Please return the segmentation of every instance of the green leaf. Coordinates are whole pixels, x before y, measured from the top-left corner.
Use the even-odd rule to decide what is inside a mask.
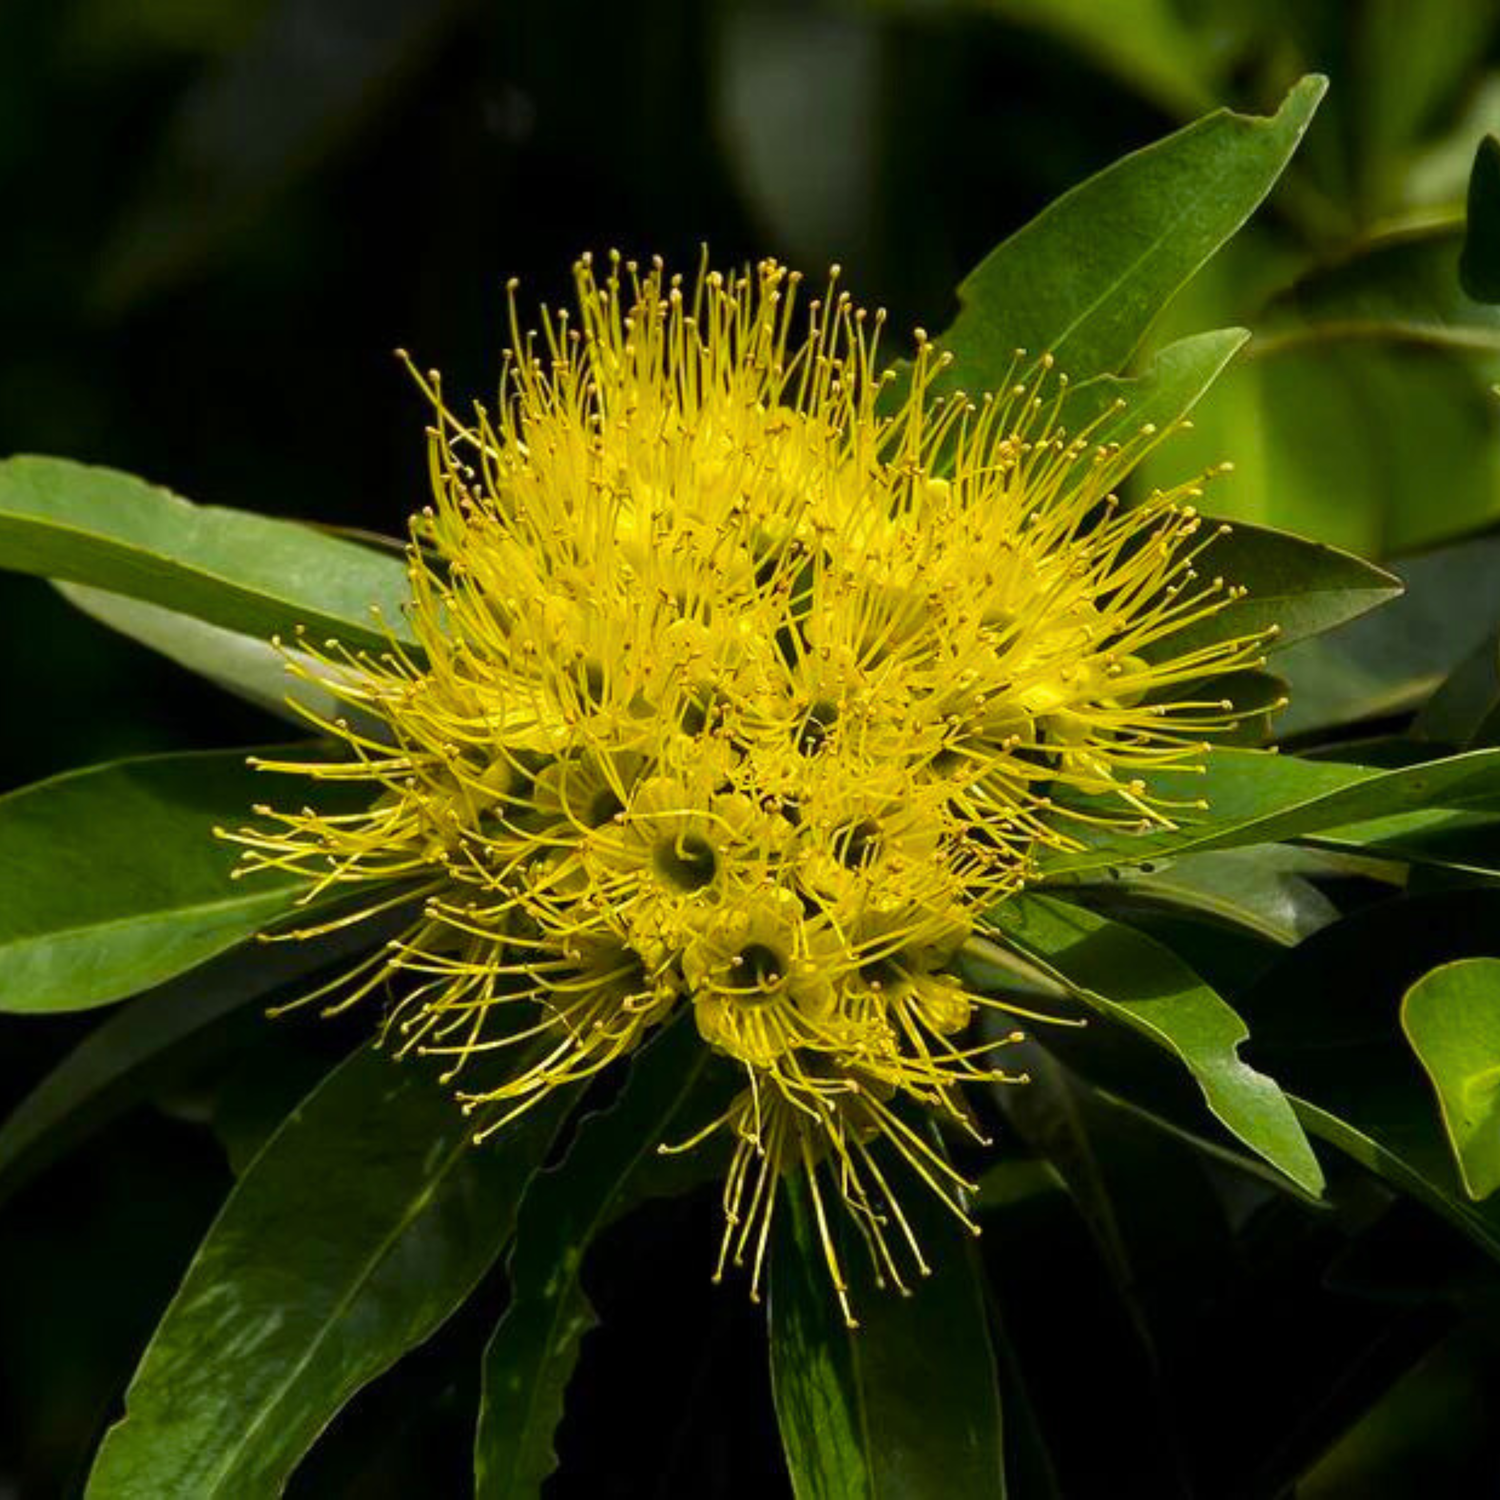
[[[364,1048],[334,1072],[283,1125],[235,1187],[157,1329],[126,1395],[126,1415],[107,1435],[88,1483],[90,1500],[195,1500],[276,1494],[329,1420],[355,1392],[428,1336],[459,1306],[494,1262],[514,1225],[518,1202],[575,1096],[570,1091],[548,1100],[485,1148],[474,1148],[465,1115],[425,1069]]]
[[[1429,972],[1405,993],[1401,1011],[1402,1028],[1436,1091],[1445,1131],[1467,1193],[1480,1201],[1500,1187],[1500,959],[1474,958],[1453,961]]]
[[[271,944],[248,963],[240,953],[225,954],[131,1002],[94,1029],[26,1095],[0,1126],[0,1203],[80,1138],[94,1131],[141,1098],[188,1057],[198,1058],[208,1035],[216,1036],[223,1046],[264,1027],[261,1016],[244,1008],[285,986],[309,983],[308,975],[386,936],[363,923],[309,942]],[[224,1023],[243,1010],[244,1027]]]
[[[262,637],[293,633],[302,625],[316,640],[334,636],[348,646],[381,651],[389,648],[388,632],[406,640],[403,606],[409,595],[405,565],[398,559],[292,522],[220,507],[198,506],[125,473],[50,458],[22,456],[0,462],[0,567],[78,583],[143,600],[236,632]]]
[[[1317,1162],[1284,1094],[1272,1079],[1248,1066],[1237,1053],[1249,1033],[1245,1023],[1214,990],[1167,948],[1134,929],[1078,907],[1039,895],[1021,895],[1000,903],[989,916],[1004,938],[1053,971],[1088,1005],[1109,1018],[1125,1024],[1176,1057],[1190,1070],[1212,1112],[1229,1130],[1305,1190],[1318,1192],[1324,1183]]]
[[[1247,591],[1244,597],[1229,603],[1214,615],[1172,635],[1160,645],[1163,652],[1177,653],[1211,642],[1276,629],[1270,650],[1330,630],[1399,596],[1401,581],[1384,570],[1346,552],[1301,537],[1237,522],[1225,529],[1203,552],[1199,572],[1219,576]]]
[[[971,1237],[925,1187],[892,1165],[893,1183],[934,1273],[907,1296],[867,1287],[859,1303],[860,1328],[847,1328],[828,1279],[813,1208],[802,1175],[786,1176],[773,1234],[769,1315],[772,1384],[779,1428],[796,1500],[898,1500],[947,1495],[973,1500],[999,1500],[1005,1493],[1001,1416],[994,1358],[988,1335],[984,1298]],[[829,1231],[845,1238],[843,1215],[836,1215]]]
[[[1500,1213],[1491,1204],[1477,1209],[1465,1200],[1436,1128],[1423,1128],[1417,1120],[1411,1091],[1390,1079],[1367,1076],[1361,1099],[1340,1098],[1335,1109],[1293,1094],[1297,1115],[1311,1135],[1328,1143],[1457,1226],[1491,1255],[1500,1260]]]
[[[1127,442],[1148,427],[1155,429],[1155,442],[1172,434],[1249,339],[1247,330],[1227,328],[1184,337],[1157,351],[1143,373],[1127,377],[1105,374],[1071,387],[1065,408],[1068,427],[1075,432],[1097,421],[1092,430],[1095,445]]]
[[[1482,140],[1476,152],[1468,190],[1467,226],[1459,267],[1460,278],[1465,292],[1479,302],[1500,303],[1500,137],[1489,135]]]
[[[1048,877],[1123,864],[1137,865],[1156,856],[1299,838],[1360,821],[1425,808],[1482,808],[1500,798],[1500,750],[1479,750],[1392,771],[1228,748],[1212,750],[1204,759],[1201,775],[1185,770],[1155,772],[1147,778],[1159,795],[1182,800],[1201,800],[1207,807],[1179,811],[1177,830],[1134,834],[1117,831],[1089,835],[1085,849],[1043,856],[1043,870]]]
[[[1455,746],[1479,747],[1487,725],[1500,707],[1500,630],[1491,630],[1454,669],[1423,706],[1409,730],[1413,738]]]
[[[245,764],[245,751],[170,754],[122,761],[68,773],[0,797],[0,1011],[33,1012],[75,1010],[106,1004],[153,986],[242,942],[292,908],[305,884],[275,871],[242,883],[231,878],[239,851],[213,834],[216,825],[242,822],[265,792],[265,781]]]
[[[1269,190],[1289,160],[1327,86],[1316,76],[1302,79],[1273,118],[1257,118],[1219,111],[1163,140],[1123,159],[1063,196],[989,255],[958,289],[963,310],[938,343],[955,357],[951,383],[972,391],[997,390],[1011,379],[1013,351],[1052,352],[1059,369],[1078,381],[1122,370],[1159,312],[1183,283],[1237,230]]]
[[[1251,322],[1257,336],[1195,410],[1193,429],[1146,460],[1142,481],[1166,487],[1183,475],[1232,459],[1234,475],[1213,488],[1213,509],[1227,518],[1297,532],[1364,555],[1384,557],[1442,541],[1489,524],[1500,514],[1500,413],[1491,393],[1500,341],[1500,312],[1463,296],[1457,281],[1458,242],[1452,231],[1384,236],[1300,278],[1265,308],[1246,306],[1242,282],[1255,280],[1279,252],[1264,242],[1245,247],[1231,270],[1222,256],[1209,270],[1216,294],[1202,296],[1197,320]]]
[[[77,584],[57,583],[57,589],[69,603],[93,619],[155,651],[218,686],[307,730],[310,715],[327,722],[340,716],[377,741],[389,741],[389,726],[337,698],[328,690],[288,670],[288,656],[309,664],[307,654],[275,647],[269,641],[217,626],[154,604]]]
[[[1111,872],[1111,880],[1078,888],[1088,898],[1123,904],[1161,904],[1197,913],[1247,930],[1281,945],[1290,946],[1337,918],[1337,909],[1316,887],[1296,872],[1295,851],[1227,850],[1186,855],[1154,864],[1146,869]]]
[[[1374,858],[1445,867],[1455,871],[1484,875],[1500,873],[1500,818],[1480,812],[1455,812],[1438,809],[1374,819],[1323,830],[1306,840],[1316,848],[1370,855]]]
[[[1255,360],[1271,359],[1287,350],[1339,343],[1382,343],[1406,350],[1465,352],[1488,356],[1500,351],[1500,313],[1465,294],[1460,279],[1460,243],[1455,226],[1443,224],[1416,231],[1406,230],[1373,236],[1331,265],[1321,263],[1280,291],[1266,307],[1265,324],[1250,352]]]
[[[634,1061],[624,1088],[612,1108],[584,1120],[564,1163],[533,1180],[522,1206],[511,1266],[511,1301],[483,1356],[483,1390],[475,1454],[477,1500],[517,1500],[536,1495],[556,1464],[553,1440],[582,1338],[595,1323],[594,1312],[579,1282],[584,1256],[593,1238],[649,1181],[659,1142],[700,1083],[712,1055],[687,1017],[662,1032]]]

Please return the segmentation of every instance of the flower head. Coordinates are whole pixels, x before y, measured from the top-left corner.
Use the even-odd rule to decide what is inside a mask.
[[[1192,757],[1228,706],[1181,699],[1181,683],[1248,664],[1261,642],[1241,638],[1172,653],[1171,636],[1233,596],[1193,571],[1202,542],[1193,486],[1125,508],[1113,494],[1147,438],[1116,446],[1060,427],[1064,382],[1047,374],[978,401],[936,394],[945,359],[923,337],[903,386],[877,362],[881,315],[867,316],[836,285],[801,309],[798,278],[772,262],[729,276],[705,270],[692,283],[612,258],[602,277],[587,257],[577,267],[578,312],[545,317],[539,337],[514,330],[497,407],[460,417],[430,376],[432,503],[412,522],[410,644],[374,657],[328,645],[293,660],[351,710],[319,725],[347,748],[347,759],[267,767],[367,783],[369,810],[355,816],[284,810],[239,833],[247,868],[289,869],[309,877],[309,897],[354,892],[353,920],[406,900],[418,904],[406,931],[330,991],[332,1009],[387,992],[386,1034],[402,1049],[442,1056],[488,1134],[559,1086],[591,1077],[678,1013],[743,1074],[744,1090],[714,1126],[733,1138],[722,1262],[749,1259],[758,1284],[781,1172],[807,1171],[823,1225],[819,1172],[831,1179],[886,1281],[926,1267],[879,1163],[893,1149],[962,1217],[964,1182],[905,1111],[916,1104],[970,1129],[961,1084],[1007,1080],[998,1041],[973,1035],[974,1011],[997,1002],[966,992],[946,967],[992,906],[1032,877],[1039,850],[1069,846],[1084,820],[1140,827],[1169,821],[1139,773]],[[825,1224],[824,1249],[848,1316],[845,1273]],[[514,1060],[498,1073],[465,1065],[494,1054]]]

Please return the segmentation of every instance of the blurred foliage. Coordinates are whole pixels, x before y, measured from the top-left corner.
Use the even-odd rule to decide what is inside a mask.
[[[954,285],[989,249],[1090,173],[1219,103],[1267,112],[1312,68],[1333,84],[1300,154],[1254,225],[1191,280],[1136,356],[1136,374],[1184,333],[1242,324],[1249,346],[1195,411],[1195,431],[1156,450],[1153,483],[1232,458],[1208,508],[1394,560],[1411,589],[1398,605],[1280,659],[1294,696],[1282,733],[1347,736],[1335,753],[1370,761],[1500,743],[1498,539],[1457,543],[1500,522],[1500,191],[1494,133],[1500,129],[1500,12],[1471,0],[1265,0],[652,0],[579,12],[530,0],[12,0],[0,16],[0,181],[10,213],[0,248],[0,452],[46,451],[127,469],[203,501],[389,533],[424,496],[423,403],[389,351],[443,367],[453,392],[488,392],[505,332],[504,278],[523,277],[523,301],[562,298],[572,256],[606,244],[691,265],[706,241],[720,262],[775,253],[813,273],[830,260],[901,329],[951,321]],[[1341,982],[1349,1015],[1326,1036],[1370,1059],[1371,1097],[1348,1106],[1361,1129],[1326,1153],[1330,1207],[1311,1213],[1226,1139],[1203,1140],[1201,1111],[1139,1037],[1114,1043],[1153,1088],[1123,1104],[1111,1048],[1033,1059],[1034,1088],[999,1099],[1012,1144],[985,1182],[985,1242],[1013,1489],[1020,1497],[1484,1494],[1497,1480],[1494,1212],[1448,1187],[1399,1198],[1399,1146],[1419,1137],[1449,1176],[1430,1095],[1396,1024],[1405,990],[1438,964],[1495,958],[1494,827],[1466,823],[1388,830],[1389,858],[1352,857],[1333,828],[1259,886],[1219,864],[1194,881],[1198,918],[1170,909],[1172,868],[1109,895],[1145,931],[1189,958],[1252,1023],[1256,1063],[1286,1074],[1309,1130],[1344,1098],[1340,1078],[1299,1025]],[[0,1494],[75,1494],[137,1356],[224,1195],[278,1120],[360,1033],[335,1027],[173,1030],[173,1069],[134,1073],[119,1060],[168,1023],[152,1013],[99,1052],[91,1110],[109,1129],[16,1192],[0,1234]],[[702,1193],[615,1223],[583,1275],[605,1331],[585,1341],[560,1437],[569,1494],[769,1494],[785,1488],[757,1315],[704,1285],[714,1207]],[[0,577],[13,703],[0,788],[122,753],[277,738],[276,723],[79,616],[39,579]],[[508,1294],[493,1270],[466,1311],[341,1413],[291,1494],[461,1493],[469,1470],[479,1355]],[[7,1030],[0,1107],[8,1108],[85,1034],[74,1017]],[[657,1444],[654,1492],[619,1468],[646,1431]],[[1226,934],[1224,883],[1253,920]]]

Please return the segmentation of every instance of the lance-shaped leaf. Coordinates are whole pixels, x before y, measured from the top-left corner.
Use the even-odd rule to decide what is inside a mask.
[[[1288,947],[1337,918],[1337,909],[1318,888],[1300,875],[1300,862],[1318,858],[1304,851],[1288,850],[1230,850],[1187,855],[1138,872],[1132,868],[1110,872],[1110,877],[1087,887],[1091,903],[1117,903],[1125,907],[1142,904],[1182,908],[1238,927]]]
[[[1000,1500],[1006,1494],[998,1384],[973,1238],[925,1187],[893,1161],[894,1186],[933,1272],[906,1297],[868,1285],[860,1289],[857,1329],[847,1327],[828,1277],[814,1208],[801,1175],[786,1177],[773,1235],[769,1321],[773,1393],[783,1446],[796,1500],[893,1500],[938,1495],[964,1496],[966,1500]],[[828,1229],[845,1241],[854,1239],[842,1214],[835,1214]],[[861,1247],[845,1243],[844,1266],[856,1266]]]
[[[278,871],[234,881],[237,849],[214,836],[215,826],[243,822],[267,788],[238,751],[173,754],[126,760],[72,772],[0,797],[0,1011],[34,1012],[82,1009],[115,1001],[164,981],[236,945],[292,908],[305,884]],[[287,793],[307,799],[312,789],[288,783]]]
[[[1057,974],[1088,1006],[1136,1031],[1181,1060],[1196,1080],[1211,1111],[1229,1130],[1305,1190],[1318,1192],[1324,1184],[1320,1168],[1286,1097],[1274,1080],[1252,1068],[1238,1056],[1238,1047],[1250,1034],[1242,1018],[1170,949],[1130,927],[1055,899],[1022,895],[1001,903],[989,916],[1004,938]]]
[[[1123,443],[1150,431],[1157,441],[1174,431],[1250,337],[1246,329],[1228,328],[1185,337],[1155,352],[1146,370],[1129,378],[1103,374],[1071,388],[1067,397],[1066,418],[1069,431],[1089,430],[1095,445]]]
[[[1434,968],[1405,993],[1401,1010],[1401,1024],[1436,1093],[1447,1138],[1468,1196],[1481,1201],[1500,1187],[1500,959],[1470,957]]]
[[[1155,772],[1146,778],[1158,795],[1187,805],[1175,810],[1179,827],[1145,833],[1114,831],[1079,835],[1086,848],[1044,856],[1043,868],[1050,876],[1140,862],[1155,856],[1294,839],[1345,825],[1426,808],[1491,808],[1500,802],[1500,750],[1476,751],[1391,771],[1245,750],[1215,749],[1204,758],[1201,774],[1185,770]]]
[[[1036,355],[1050,350],[1059,368],[1077,381],[1122,370],[1160,310],[1189,277],[1242,225],[1283,171],[1327,85],[1316,76],[1302,79],[1273,118],[1256,118],[1220,111],[1116,163],[1059,199],[990,254],[958,288],[963,310],[938,341],[955,359],[951,382],[969,391],[996,390],[1013,377],[1012,354],[1018,347]]]
[[[474,1147],[467,1118],[426,1069],[365,1048],[336,1070],[285,1122],[238,1183],[206,1238],[148,1348],[127,1393],[125,1417],[107,1436],[88,1483],[89,1497],[191,1496],[199,1500],[278,1493],[325,1425],[355,1392],[428,1336],[459,1306],[493,1263],[511,1233],[523,1188],[546,1152],[574,1094],[565,1090],[483,1148]]]
[[[310,665],[313,659],[291,647],[277,647],[268,640],[227,629],[154,604],[78,584],[57,583],[57,589],[69,603],[93,619],[155,651],[222,688],[306,730],[310,721],[329,721],[340,716],[371,740],[390,742],[390,725],[337,696],[322,684],[327,668],[320,669],[316,681],[291,673],[289,662]]]
[[[405,566],[398,558],[330,536],[297,523],[226,508],[196,505],[125,473],[51,458],[23,456],[0,462],[0,567],[83,584],[147,601],[253,637],[289,636],[302,626],[317,640],[334,636],[348,646],[381,651],[406,634],[403,606],[409,595]]]
[[[534,1179],[523,1202],[511,1266],[512,1297],[484,1355],[482,1401],[476,1445],[476,1493],[480,1500],[519,1500],[536,1495],[555,1466],[554,1436],[582,1339],[596,1320],[580,1281],[583,1260],[591,1240],[624,1207],[647,1191],[665,1131],[703,1081],[711,1055],[687,1017],[667,1029],[637,1057],[621,1094],[609,1110],[585,1119],[563,1164]]]
[[[1215,641],[1275,630],[1267,649],[1274,649],[1330,630],[1398,597],[1403,587],[1397,577],[1347,552],[1280,531],[1237,523],[1223,530],[1203,552],[1197,569],[1204,575],[1217,575],[1246,592],[1212,615],[1169,636],[1161,648],[1173,655]]]

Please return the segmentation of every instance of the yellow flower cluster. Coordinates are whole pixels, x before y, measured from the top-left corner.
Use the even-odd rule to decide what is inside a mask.
[[[411,646],[374,659],[327,643],[302,670],[348,705],[348,715],[320,724],[350,755],[268,768],[369,784],[369,810],[350,816],[264,809],[265,823],[240,833],[248,869],[275,867],[309,877],[309,900],[348,885],[368,889],[355,918],[414,900],[420,915],[334,992],[338,1009],[378,989],[390,993],[387,1035],[460,1068],[500,1051],[515,1063],[463,1096],[495,1130],[560,1085],[591,1077],[684,1010],[706,1045],[743,1069],[744,1091],[712,1127],[733,1134],[721,1265],[749,1260],[758,1287],[781,1172],[806,1171],[829,1266],[848,1317],[846,1280],[817,1179],[826,1172],[869,1248],[877,1277],[902,1285],[902,1261],[926,1270],[875,1147],[881,1137],[962,1217],[964,1182],[909,1112],[911,1103],[966,1124],[960,1084],[1008,1079],[994,1053],[1016,1033],[970,1026],[980,1004],[947,969],[994,903],[1027,881],[1039,848],[1067,844],[1070,821],[1163,822],[1139,772],[1193,754],[1228,706],[1181,700],[1182,682],[1247,663],[1259,643],[1234,640],[1172,655],[1168,638],[1233,595],[1220,583],[1195,581],[1193,489],[1122,507],[1113,492],[1143,442],[1107,446],[1058,426],[1064,382],[1045,376],[978,402],[934,393],[945,361],[920,334],[914,365],[900,378],[876,364],[879,327],[836,286],[799,309],[797,277],[772,262],[730,277],[704,270],[692,283],[612,259],[601,277],[587,257],[577,267],[578,315],[546,315],[540,336],[514,333],[496,409],[460,418],[430,377],[432,505],[413,522]]]

